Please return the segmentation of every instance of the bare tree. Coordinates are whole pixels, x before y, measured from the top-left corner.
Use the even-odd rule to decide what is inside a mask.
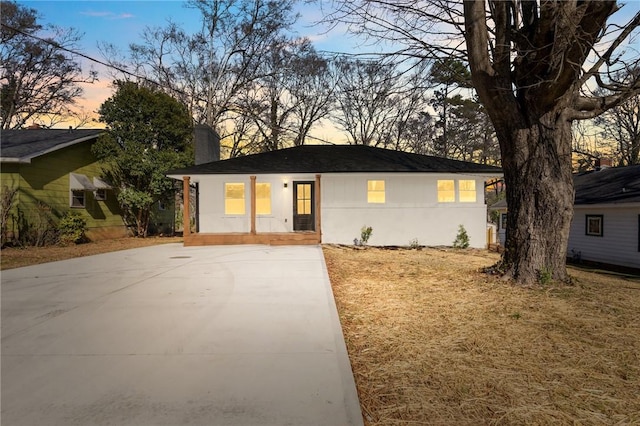
[[[626,101],[618,106],[609,110],[595,120],[596,123],[603,131],[602,135],[604,139],[609,139],[614,141],[614,151],[618,164],[622,166],[640,164],[640,93],[630,98]]]
[[[76,99],[84,92],[77,84],[94,81],[96,74],[92,72],[87,76],[83,76],[79,63],[75,61],[70,51],[74,49],[81,36],[76,30],[50,26],[45,28],[37,22],[37,11],[10,1],[3,1],[1,19],[0,63],[2,63],[0,81],[2,88],[0,96],[1,107],[0,111],[1,127],[5,129],[22,127],[30,120],[40,124],[52,126],[61,121],[72,118],[75,114],[74,106]]]
[[[308,39],[291,39],[284,37],[273,42],[259,67],[259,76],[247,86],[237,105],[238,113],[251,118],[262,142],[253,148],[259,151],[272,151],[288,146],[304,144],[310,130],[319,120],[328,115],[332,101],[333,85],[326,60],[318,55]]]
[[[352,30],[400,47],[391,53],[405,57],[434,58],[448,55],[468,61],[474,86],[495,128],[500,145],[510,218],[508,222],[506,247],[500,266],[506,275],[523,284],[538,282],[541,276],[559,280],[568,280],[565,262],[570,223],[573,215],[573,195],[571,145],[571,125],[573,121],[593,118],[622,103],[640,91],[638,77],[623,82],[612,78],[614,71],[634,68],[638,62],[638,53],[621,54],[620,48],[640,23],[640,12],[623,25],[607,25],[607,21],[620,8],[616,1],[510,1],[496,0],[455,2],[444,0],[406,0],[395,2],[380,0],[334,1],[338,9],[327,19],[347,23]],[[588,89],[595,85],[606,88],[609,94],[601,97]]]
[[[330,61],[317,53],[308,39],[303,39],[297,50],[297,54],[291,60],[291,71],[287,83],[290,95],[295,100],[292,113],[295,119],[295,138],[293,143],[296,147],[305,144],[311,130],[319,121],[328,116],[334,103],[334,96],[337,84],[335,74],[331,72]]]
[[[150,81],[157,82],[167,92],[187,105],[197,123],[205,123],[217,129],[221,136],[234,133],[237,138],[240,130],[233,127],[238,115],[237,99],[260,75],[260,66],[273,43],[295,22],[296,18],[292,11],[293,0],[280,1],[266,0],[212,0],[190,0],[186,6],[198,9],[201,15],[201,29],[194,34],[189,34],[174,22],[163,28],[150,28],[145,32],[143,43],[130,45],[129,56],[124,58],[107,43],[102,46],[103,54],[116,66]],[[119,78],[129,79],[131,75],[119,75]]]

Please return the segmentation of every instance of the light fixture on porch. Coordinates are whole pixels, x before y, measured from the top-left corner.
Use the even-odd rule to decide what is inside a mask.
[[[284,180],[284,188],[288,188],[288,180]]]

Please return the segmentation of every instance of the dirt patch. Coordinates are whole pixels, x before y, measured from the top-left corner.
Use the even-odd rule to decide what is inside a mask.
[[[576,283],[571,286],[549,286],[531,289],[520,288],[479,272],[499,259],[497,254],[478,250],[425,249],[421,250],[387,250],[372,248],[357,250],[347,247],[325,246],[324,251],[357,386],[366,425],[435,424],[441,425],[516,424],[580,424],[584,425],[640,424],[640,416],[640,281],[569,269]]]
[[[128,249],[168,243],[174,243],[183,242],[182,237],[159,237],[137,238],[129,238],[110,239],[63,247],[56,246],[44,247],[8,248],[2,249],[0,253],[0,270],[8,269],[55,261],[63,260],[78,257]]]

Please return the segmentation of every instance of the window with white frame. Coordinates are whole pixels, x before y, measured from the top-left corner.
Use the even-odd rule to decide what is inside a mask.
[[[442,203],[449,202],[455,202],[455,184],[454,180],[437,180],[437,198],[438,202]]]
[[[271,183],[256,183],[256,215],[270,215],[272,211],[271,206]]]
[[[245,183],[225,183],[225,215],[245,215]]]
[[[458,188],[459,202],[463,202],[475,203],[477,199],[476,194],[476,180],[458,180]]]
[[[367,199],[368,203],[377,203],[381,204],[385,203],[386,199],[385,190],[385,180],[367,180]]]
[[[70,207],[77,208],[85,208],[85,191],[83,190],[73,189],[71,190]]]
[[[603,215],[586,215],[586,227],[585,232],[587,236],[596,236],[603,237]]]

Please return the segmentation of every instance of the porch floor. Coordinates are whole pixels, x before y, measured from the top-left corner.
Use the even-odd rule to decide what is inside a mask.
[[[321,235],[317,232],[294,232],[290,233],[195,233],[189,234],[184,236],[184,246],[228,245],[247,244],[282,245],[315,245],[321,243]]]

